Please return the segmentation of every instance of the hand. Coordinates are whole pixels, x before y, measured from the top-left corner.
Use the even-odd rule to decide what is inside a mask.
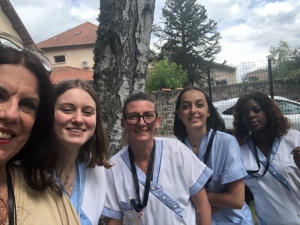
[[[293,153],[293,158],[296,165],[300,170],[300,146],[298,146],[292,150],[291,153],[292,155]]]
[[[218,212],[220,208],[219,207],[215,207],[211,206],[211,212],[213,213],[217,213]]]

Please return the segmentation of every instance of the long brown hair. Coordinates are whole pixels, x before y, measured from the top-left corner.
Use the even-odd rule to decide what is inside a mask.
[[[81,147],[79,153],[79,157],[78,155],[80,161],[87,161],[87,168],[95,167],[96,165],[100,166],[104,166],[104,167],[109,169],[110,165],[107,159],[108,146],[106,137],[103,126],[102,118],[100,110],[100,104],[96,93],[92,86],[88,82],[81,79],[67,79],[62,81],[54,86],[54,98],[57,102],[58,97],[68,90],[70,89],[77,88],[83,89],[85,91],[91,96],[94,101],[96,105],[96,126],[95,131],[91,138]]]

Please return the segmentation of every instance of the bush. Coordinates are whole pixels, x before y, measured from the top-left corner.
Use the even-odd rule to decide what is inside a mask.
[[[174,89],[178,88],[183,87],[186,82],[188,81],[187,78],[187,72],[182,69],[181,65],[177,65],[176,63],[170,63],[167,59],[163,59],[163,60],[156,62],[153,63],[153,67],[154,67],[149,73],[148,77],[146,81],[146,91],[149,92],[157,90],[161,90],[163,88],[167,88]]]

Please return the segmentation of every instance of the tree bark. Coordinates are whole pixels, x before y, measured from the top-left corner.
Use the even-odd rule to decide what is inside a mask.
[[[103,118],[109,142],[110,156],[116,153],[121,147],[122,132],[120,122],[122,115],[122,108],[124,101],[130,94],[141,91],[144,91],[150,41],[150,37],[154,14],[155,0],[100,0],[100,14],[98,19],[100,23],[97,33],[98,35],[96,45],[94,52],[94,83],[95,89],[99,97]]]

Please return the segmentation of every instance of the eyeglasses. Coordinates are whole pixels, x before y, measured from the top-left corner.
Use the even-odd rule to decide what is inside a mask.
[[[149,112],[145,112],[141,115],[140,115],[137,113],[127,113],[125,116],[125,120],[126,120],[128,124],[133,125],[139,124],[141,116],[143,118],[144,122],[148,124],[153,123],[156,121],[158,114],[154,111],[147,111]]]
[[[9,47],[20,51],[25,50],[29,51],[35,55],[41,62],[46,70],[50,73],[53,71],[53,67],[49,59],[40,52],[26,48],[20,40],[11,35],[4,32],[0,31],[0,45],[5,48]]]

